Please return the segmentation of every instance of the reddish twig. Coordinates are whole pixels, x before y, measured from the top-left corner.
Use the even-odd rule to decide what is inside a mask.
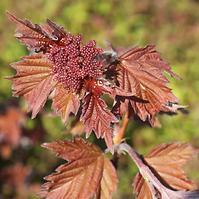
[[[114,136],[113,141],[115,145],[120,144],[121,143],[125,133],[129,120],[128,113],[126,113],[124,117],[122,125],[119,130],[117,134]]]

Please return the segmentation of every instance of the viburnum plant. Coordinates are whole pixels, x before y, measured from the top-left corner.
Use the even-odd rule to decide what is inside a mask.
[[[161,112],[168,113],[174,113],[179,109],[185,108],[178,104],[178,100],[168,87],[169,79],[164,75],[165,71],[173,77],[178,77],[171,69],[167,62],[163,60],[152,44],[142,48],[112,48],[108,51],[96,46],[95,39],[83,44],[82,35],[73,35],[47,18],[46,23],[41,25],[34,24],[27,20],[22,20],[7,12],[10,20],[15,23],[17,27],[15,37],[27,47],[30,53],[19,61],[10,65],[16,70],[16,75],[8,78],[12,81],[13,96],[23,96],[28,103],[28,110],[32,112],[32,118],[35,118],[38,113],[44,106],[48,98],[52,98],[52,108],[65,124],[71,115],[84,124],[84,129],[87,138],[93,131],[97,138],[104,138],[107,148],[104,153],[99,147],[80,137],[76,137],[71,141],[56,141],[49,143],[44,143],[42,146],[55,152],[57,156],[68,162],[58,167],[55,172],[45,177],[46,183],[42,186],[40,196],[49,199],[87,199],[91,198],[110,199],[117,188],[118,179],[115,168],[106,153],[111,152],[114,157],[128,153],[139,169],[133,183],[134,191],[138,199],[184,199],[199,198],[199,192],[193,190],[196,188],[193,182],[188,179],[182,167],[189,159],[196,155],[197,151],[190,144],[178,143],[161,144],[153,149],[149,154],[144,157],[139,154],[129,145],[124,141],[125,131],[128,121],[136,117],[144,122],[148,122],[153,127],[159,125],[157,114]],[[114,100],[112,107],[108,106],[105,95]],[[118,129],[120,118],[122,124]]]

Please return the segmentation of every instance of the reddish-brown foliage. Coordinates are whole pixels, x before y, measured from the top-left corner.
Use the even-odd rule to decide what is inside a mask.
[[[162,112],[175,112],[177,108],[181,108],[174,105],[178,103],[177,98],[172,94],[171,89],[168,88],[167,85],[169,81],[164,75],[164,71],[168,72],[173,78],[178,76],[172,72],[170,66],[161,58],[159,53],[155,50],[155,46],[150,46],[150,45],[143,48],[133,48],[127,51],[123,51],[119,50],[118,53],[117,61],[115,65],[117,72],[117,77],[116,82],[122,90],[133,94],[131,95],[137,98],[122,98],[123,102],[126,104],[123,108],[122,112],[128,111],[130,115],[132,114],[138,115],[141,120],[145,121],[149,121],[152,126],[154,126],[156,122],[156,118],[157,113]],[[140,100],[136,99],[139,98]]]
[[[192,158],[195,153],[195,150],[188,144],[172,143],[174,144],[163,144],[156,147],[144,158],[147,163],[150,167],[155,172],[154,174],[159,178],[162,183],[166,185],[166,186],[176,190],[192,190],[196,187],[194,183],[192,181],[188,180],[182,167],[183,167],[186,162]],[[134,183],[134,190],[136,194],[138,199],[152,199],[151,191],[150,190],[146,182],[140,173],[138,173],[135,178]]]
[[[71,112],[72,113],[76,115],[79,109],[80,103],[79,99],[78,98],[75,94],[71,92],[67,92],[63,87],[62,85],[57,85],[54,92],[55,92],[53,98],[52,109],[59,115],[60,115],[63,122],[66,123],[68,118]]]
[[[105,102],[97,96],[92,94],[87,94],[83,100],[84,104],[84,107],[82,112],[82,116],[81,120],[85,123],[86,127],[85,131],[87,132],[87,136],[89,136],[93,129],[96,134],[97,138],[101,138],[99,137],[105,138],[107,145],[111,150],[112,148],[112,132],[111,123],[113,123],[117,122],[117,119],[111,112],[107,111]]]
[[[29,104],[29,111],[32,111],[32,118],[34,118],[44,105],[51,92],[55,93],[52,98],[53,102],[52,107],[58,115],[60,115],[63,121],[66,122],[70,113],[76,114],[79,110],[80,106],[80,102],[83,97],[83,106],[82,121],[85,121],[85,125],[86,129],[94,130],[96,134],[99,137],[105,138],[106,143],[110,148],[112,145],[112,131],[110,127],[111,122],[116,122],[116,119],[108,109],[106,110],[105,102],[98,98],[107,89],[102,86],[95,87],[93,83],[97,81],[97,78],[102,77],[103,73],[103,66],[101,61],[96,58],[101,53],[101,49],[96,47],[95,41],[91,41],[84,45],[82,45],[81,36],[74,36],[69,33],[67,33],[61,28],[57,26],[51,21],[47,20],[47,24],[43,26],[35,25],[26,20],[25,21],[21,20],[10,14],[8,14],[9,18],[17,24],[17,38],[25,44],[31,51],[36,51],[33,54],[25,57],[20,61],[10,65],[18,72],[15,76],[9,78],[13,83],[13,96],[23,96]],[[108,121],[104,122],[101,116],[95,116],[99,119],[95,120],[90,113],[85,117],[85,106],[90,104],[92,104],[92,106],[100,108],[101,113],[107,115]],[[102,130],[97,126],[102,124]],[[95,114],[99,114],[98,110]],[[92,99],[92,102],[87,101]],[[90,98],[87,96],[93,96]]]
[[[68,161],[68,163],[62,165],[57,168],[56,172],[44,178],[49,182],[44,184],[42,189],[41,196],[49,199],[53,198],[66,199],[64,198],[84,199],[88,199],[95,195],[102,199],[106,199],[110,198],[112,194],[116,189],[117,180],[117,176],[114,168],[111,163],[99,149],[99,148],[77,137],[73,142],[67,141],[60,141],[49,143],[42,144],[44,145],[42,146],[53,151],[60,157]]]
[[[105,93],[109,94],[116,102],[112,112],[116,114],[125,112],[129,112],[129,117],[137,114],[142,121],[149,121],[152,126],[158,125],[156,115],[160,112],[173,112],[182,107],[177,105],[178,100],[167,86],[169,81],[164,75],[164,70],[172,76],[176,77],[169,66],[160,56],[153,46],[148,46],[144,48],[133,48],[127,51],[123,50],[118,50],[117,55],[104,53],[101,48],[96,48],[95,42],[91,41],[82,46],[82,37],[79,35],[75,36],[64,31],[62,27],[59,27],[49,20],[45,25],[33,25],[30,21],[18,19],[14,16],[8,13],[9,18],[17,25],[17,33],[16,37],[26,45],[32,51],[36,51],[31,55],[23,58],[23,60],[10,65],[18,71],[16,75],[10,78],[13,83],[13,94],[16,96],[24,96],[29,105],[29,109],[32,113],[33,119],[44,105],[52,90],[54,94],[52,98],[53,102],[52,107],[58,115],[60,115],[63,121],[66,122],[70,113],[77,114],[82,103],[82,113],[81,117],[88,136],[93,129],[98,137],[105,138],[108,147],[112,147],[112,138],[113,134],[110,125],[117,121],[114,115],[107,109],[104,101],[100,97]],[[116,112],[114,112],[119,109],[123,109]]]
[[[53,77],[51,73],[52,67],[52,62],[40,53],[38,54],[34,54],[24,57],[21,61],[11,64],[11,65],[17,72],[18,73],[14,76],[8,79],[12,80],[13,85],[12,87],[14,96],[23,96],[26,100],[28,103],[28,107],[29,111],[32,111],[32,118],[36,117],[37,114],[44,105],[48,97],[48,96],[53,89],[55,82],[53,81]]]
[[[177,99],[168,86],[169,79],[164,75],[165,71],[173,77],[178,77],[171,70],[170,66],[161,57],[152,44],[142,48],[132,48],[128,50],[121,48],[109,52],[97,47],[96,42],[92,40],[83,45],[82,35],[73,35],[49,20],[43,25],[33,24],[27,20],[22,20],[8,13],[8,18],[16,24],[16,38],[26,45],[31,54],[22,58],[22,60],[11,65],[16,71],[16,75],[8,78],[12,81],[13,96],[23,96],[27,102],[29,111],[32,111],[32,119],[36,116],[43,107],[50,94],[52,101],[52,108],[65,124],[71,114],[77,116],[75,122],[80,122],[80,130],[85,130],[87,138],[93,130],[97,138],[104,138],[107,146],[113,152],[123,148],[134,160],[140,171],[135,178],[134,187],[138,199],[159,198],[163,199],[178,198],[198,198],[198,192],[185,192],[194,188],[194,184],[187,179],[182,167],[195,152],[189,144],[163,144],[153,149],[143,160],[137,152],[128,145],[121,142],[129,120],[133,116],[138,116],[143,122],[147,121],[153,126],[158,126],[157,114],[161,112],[174,112],[185,107],[178,105]],[[108,158],[95,145],[84,142],[81,138],[77,138],[72,141],[59,141],[42,144],[68,162],[58,167],[54,173],[44,178],[48,181],[42,187],[41,196],[49,199],[60,198],[88,199],[92,197],[104,199],[109,199],[116,189],[117,179],[116,171]],[[113,130],[112,126],[119,122],[117,116],[122,117],[125,112],[124,123],[114,140],[114,145],[119,144],[113,147]],[[103,94],[108,94],[115,102],[110,111]]]

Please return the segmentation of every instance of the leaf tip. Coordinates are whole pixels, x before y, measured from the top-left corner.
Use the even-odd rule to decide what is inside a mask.
[[[35,119],[35,118],[37,114],[34,114],[32,113],[31,119]]]
[[[5,15],[9,17],[10,16],[11,16],[13,15],[9,12],[11,11],[6,10],[5,13]]]
[[[10,21],[15,21],[17,19],[14,15],[14,13],[13,15],[10,11],[6,10],[5,13],[5,14]]]

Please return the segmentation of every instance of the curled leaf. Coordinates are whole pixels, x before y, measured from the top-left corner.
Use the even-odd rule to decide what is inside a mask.
[[[56,170],[56,172],[44,178],[49,181],[42,186],[41,196],[48,199],[55,198],[63,199],[67,198],[80,199],[89,199],[95,195],[99,195],[101,199],[106,199],[111,198],[113,192],[116,190],[117,178],[115,170],[111,163],[99,149],[94,144],[90,144],[79,138],[76,138],[73,142],[67,141],[60,141],[49,143],[44,144],[43,146],[51,150],[64,159],[69,161],[69,162],[60,166]]]

